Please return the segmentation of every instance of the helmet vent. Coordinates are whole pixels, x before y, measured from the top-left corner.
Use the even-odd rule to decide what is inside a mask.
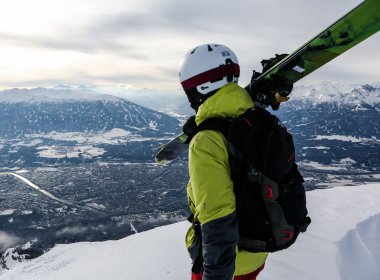
[[[208,46],[208,51],[213,51],[212,47],[209,45]]]
[[[195,47],[197,48],[193,48],[195,49],[191,51],[191,54],[195,54],[194,53],[198,47]]]

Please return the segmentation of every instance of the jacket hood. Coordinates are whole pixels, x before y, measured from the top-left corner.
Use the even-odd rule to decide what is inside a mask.
[[[246,111],[255,106],[249,94],[246,90],[235,83],[229,83],[216,92],[214,95],[209,98],[200,106],[196,115],[196,121],[197,125],[198,125],[208,118],[221,117],[221,118],[232,117],[237,117],[242,114]]]

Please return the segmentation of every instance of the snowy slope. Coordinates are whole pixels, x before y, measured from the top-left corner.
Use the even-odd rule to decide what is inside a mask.
[[[284,279],[301,280],[328,280],[349,279],[372,280],[380,279],[380,237],[379,233],[380,225],[380,184],[344,187],[312,191],[307,193],[310,214],[313,220],[308,232],[302,235],[296,244],[288,250],[272,254],[267,262],[265,271],[260,275],[259,280]],[[1,280],[46,279],[58,280],[69,279],[93,280],[114,279],[131,279],[172,280],[189,279],[190,262],[185,249],[183,239],[188,226],[188,222],[181,222],[131,236],[117,241],[113,241],[59,245],[40,257],[27,263],[17,264],[9,271],[0,275]]]

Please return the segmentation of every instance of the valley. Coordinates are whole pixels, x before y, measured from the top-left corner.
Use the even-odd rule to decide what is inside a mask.
[[[120,98],[66,90],[41,89],[23,90],[0,91],[0,233],[1,237],[0,252],[15,259],[36,257],[58,243],[117,239],[162,225],[184,220],[188,217],[186,190],[188,178],[186,153],[167,165],[159,165],[154,162],[154,155],[159,147],[180,132],[186,113],[181,109],[184,102],[180,101],[171,107],[174,117],[143,107]],[[380,181],[380,125],[378,121],[380,109],[380,87],[364,86],[353,89],[346,94],[328,84],[317,90],[301,88],[296,89],[292,100],[285,104],[277,114],[293,136],[297,152],[296,157],[305,181],[304,186],[309,191],[319,188],[327,188],[376,182]],[[339,101],[346,98],[346,103]]]

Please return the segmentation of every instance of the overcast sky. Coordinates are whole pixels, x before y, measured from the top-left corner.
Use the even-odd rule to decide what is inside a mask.
[[[236,52],[242,69],[241,84],[246,84],[249,80],[251,69],[261,70],[259,61],[276,53],[290,52],[357,5],[361,0],[228,0],[194,0],[190,1],[174,0],[14,0],[0,2],[0,88],[20,87],[53,86],[60,84],[75,85],[90,85],[112,88],[122,87],[129,88],[147,88],[165,90],[176,90],[180,88],[178,80],[178,68],[183,55],[194,46],[205,43],[214,43],[225,44]],[[379,56],[380,32],[303,80],[302,83],[307,84],[325,81],[344,83],[360,83],[380,80],[380,61]]]

